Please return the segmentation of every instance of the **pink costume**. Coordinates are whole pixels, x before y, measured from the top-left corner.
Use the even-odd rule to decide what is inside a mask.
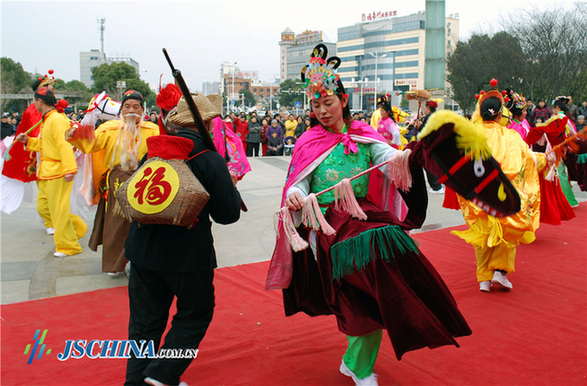
[[[525,142],[526,140],[527,134],[529,130],[529,128],[525,127],[524,122],[528,123],[525,120],[521,123],[514,118],[511,123],[511,124],[507,126],[508,128],[516,131],[521,137]]]
[[[377,127],[377,132],[384,137],[388,144],[396,149],[401,145],[401,137],[399,129],[393,120],[389,116],[388,118],[380,120]]]

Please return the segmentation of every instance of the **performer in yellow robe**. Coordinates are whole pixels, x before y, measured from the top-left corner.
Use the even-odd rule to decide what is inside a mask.
[[[26,145],[26,150],[40,152],[40,161],[37,171],[38,193],[37,208],[47,228],[54,228],[54,239],[56,247],[55,257],[63,257],[78,254],[83,251],[77,239],[84,236],[87,231],[87,224],[78,216],[70,213],[70,198],[74,175],[77,173],[77,165],[72,147],[65,140],[65,132],[70,129],[70,124],[67,118],[55,109],[56,100],[52,89],[45,87],[40,87],[34,92],[34,105],[38,112],[42,114],[42,122],[40,126],[40,134],[38,138],[30,137],[22,132],[16,139]]]
[[[478,107],[482,122],[478,122],[485,130],[489,138],[488,143],[494,158],[500,163],[502,170],[518,191],[521,201],[521,210],[515,215],[499,218],[489,215],[476,205],[459,196],[458,199],[466,221],[470,228],[465,231],[451,231],[455,234],[474,246],[477,260],[477,279],[480,283],[480,291],[489,292],[492,285],[497,284],[506,289],[513,289],[512,285],[505,275],[515,271],[516,246],[521,243],[528,244],[535,240],[535,232],[539,225],[540,187],[538,173],[547,167],[547,157],[542,153],[533,153],[517,133],[501,124],[503,99],[498,91],[491,91],[481,96]]]
[[[121,110],[119,115],[121,119],[108,121],[98,127],[94,133],[94,138],[89,140],[80,135],[73,129],[67,133],[67,140],[84,153],[94,153],[104,151],[104,172],[102,176],[101,187],[102,196],[98,205],[91,238],[89,244],[90,248],[96,252],[99,245],[103,245],[102,254],[102,271],[114,274],[124,271],[128,261],[124,256],[124,244],[130,228],[130,222],[117,214],[116,191],[134,172],[139,162],[147,151],[146,139],[152,136],[159,135],[159,126],[153,123],[141,120],[144,115],[143,100],[142,94],[134,90],[128,90],[123,95]],[[94,165],[95,168],[102,165]]]

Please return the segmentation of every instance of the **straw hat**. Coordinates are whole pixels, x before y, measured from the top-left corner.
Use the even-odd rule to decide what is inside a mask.
[[[214,103],[217,97],[211,98],[214,95],[205,96],[199,93],[191,93],[193,99],[204,122],[208,121],[220,115],[220,113]],[[168,116],[168,121],[173,124],[179,126],[186,126],[194,123],[192,115],[184,98],[182,96],[176,107]],[[217,95],[220,99],[222,102],[222,96]]]
[[[207,97],[214,106],[219,115],[223,114],[222,113],[223,105],[223,99],[221,95],[217,94],[211,94],[207,96]]]

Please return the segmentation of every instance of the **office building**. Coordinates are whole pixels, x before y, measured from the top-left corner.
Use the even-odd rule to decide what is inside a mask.
[[[317,44],[322,43],[327,47],[329,56],[336,55],[337,44],[323,41],[323,31],[311,31],[307,30],[300,34],[296,35],[291,29],[288,28],[281,33],[280,50],[280,82],[289,79],[294,80],[301,79],[301,70],[308,62],[313,49]]]
[[[338,28],[337,56],[341,58],[342,63],[339,69],[340,76],[344,83],[351,102],[351,109],[367,111],[374,108],[377,96],[389,93],[393,95],[393,103],[399,105],[402,97],[394,95],[397,91],[406,91],[412,89],[424,89],[424,74],[426,59],[426,16],[424,11],[405,16],[397,16],[398,11],[380,11],[362,15],[361,21],[351,26]],[[445,51],[447,56],[454,51],[459,35],[459,25],[458,14],[446,17],[445,30]]]
[[[80,52],[80,81],[84,83],[89,88],[91,88],[94,82],[92,75],[92,69],[95,67],[105,63],[109,64],[123,62],[128,64],[134,67],[137,75],[140,75],[139,63],[130,57],[130,54],[118,53],[107,56],[97,49],[93,49],[89,52]]]
[[[259,77],[258,71],[244,71],[239,68],[236,63],[225,62],[221,65],[220,74],[221,81],[219,85],[220,92],[228,96],[230,103],[234,103],[234,105],[239,105],[238,102],[241,97],[240,90],[245,89],[250,91],[256,98],[258,104],[269,105],[269,103],[273,103],[274,110],[279,97],[280,87],[278,82],[264,82]]]

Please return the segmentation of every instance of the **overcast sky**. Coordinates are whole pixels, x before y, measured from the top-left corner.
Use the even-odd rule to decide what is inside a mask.
[[[261,79],[271,81],[279,74],[279,34],[288,27],[298,34],[306,30],[322,30],[326,41],[337,42],[337,28],[352,25],[361,21],[361,14],[376,11],[396,11],[399,17],[425,10],[425,0],[397,1],[321,1],[289,0],[257,1],[253,0],[227,1],[222,0],[169,2],[154,1],[50,2],[1,1],[1,55],[21,63],[26,71],[44,73],[51,69],[55,69],[55,76],[66,81],[80,78],[79,52],[100,48],[99,18],[105,18],[105,54],[127,53],[140,64],[142,78],[154,88],[159,84],[159,77],[163,73],[163,84],[172,82],[172,75],[160,49],[166,47],[176,67],[180,69],[192,90],[201,90],[203,81],[219,81],[219,70],[223,61],[236,62],[241,70],[257,70]],[[461,40],[465,40],[474,32],[497,28],[499,16],[531,7],[545,8],[553,0],[446,0],[446,14],[459,13]],[[557,6],[571,6],[573,0],[557,1]]]

